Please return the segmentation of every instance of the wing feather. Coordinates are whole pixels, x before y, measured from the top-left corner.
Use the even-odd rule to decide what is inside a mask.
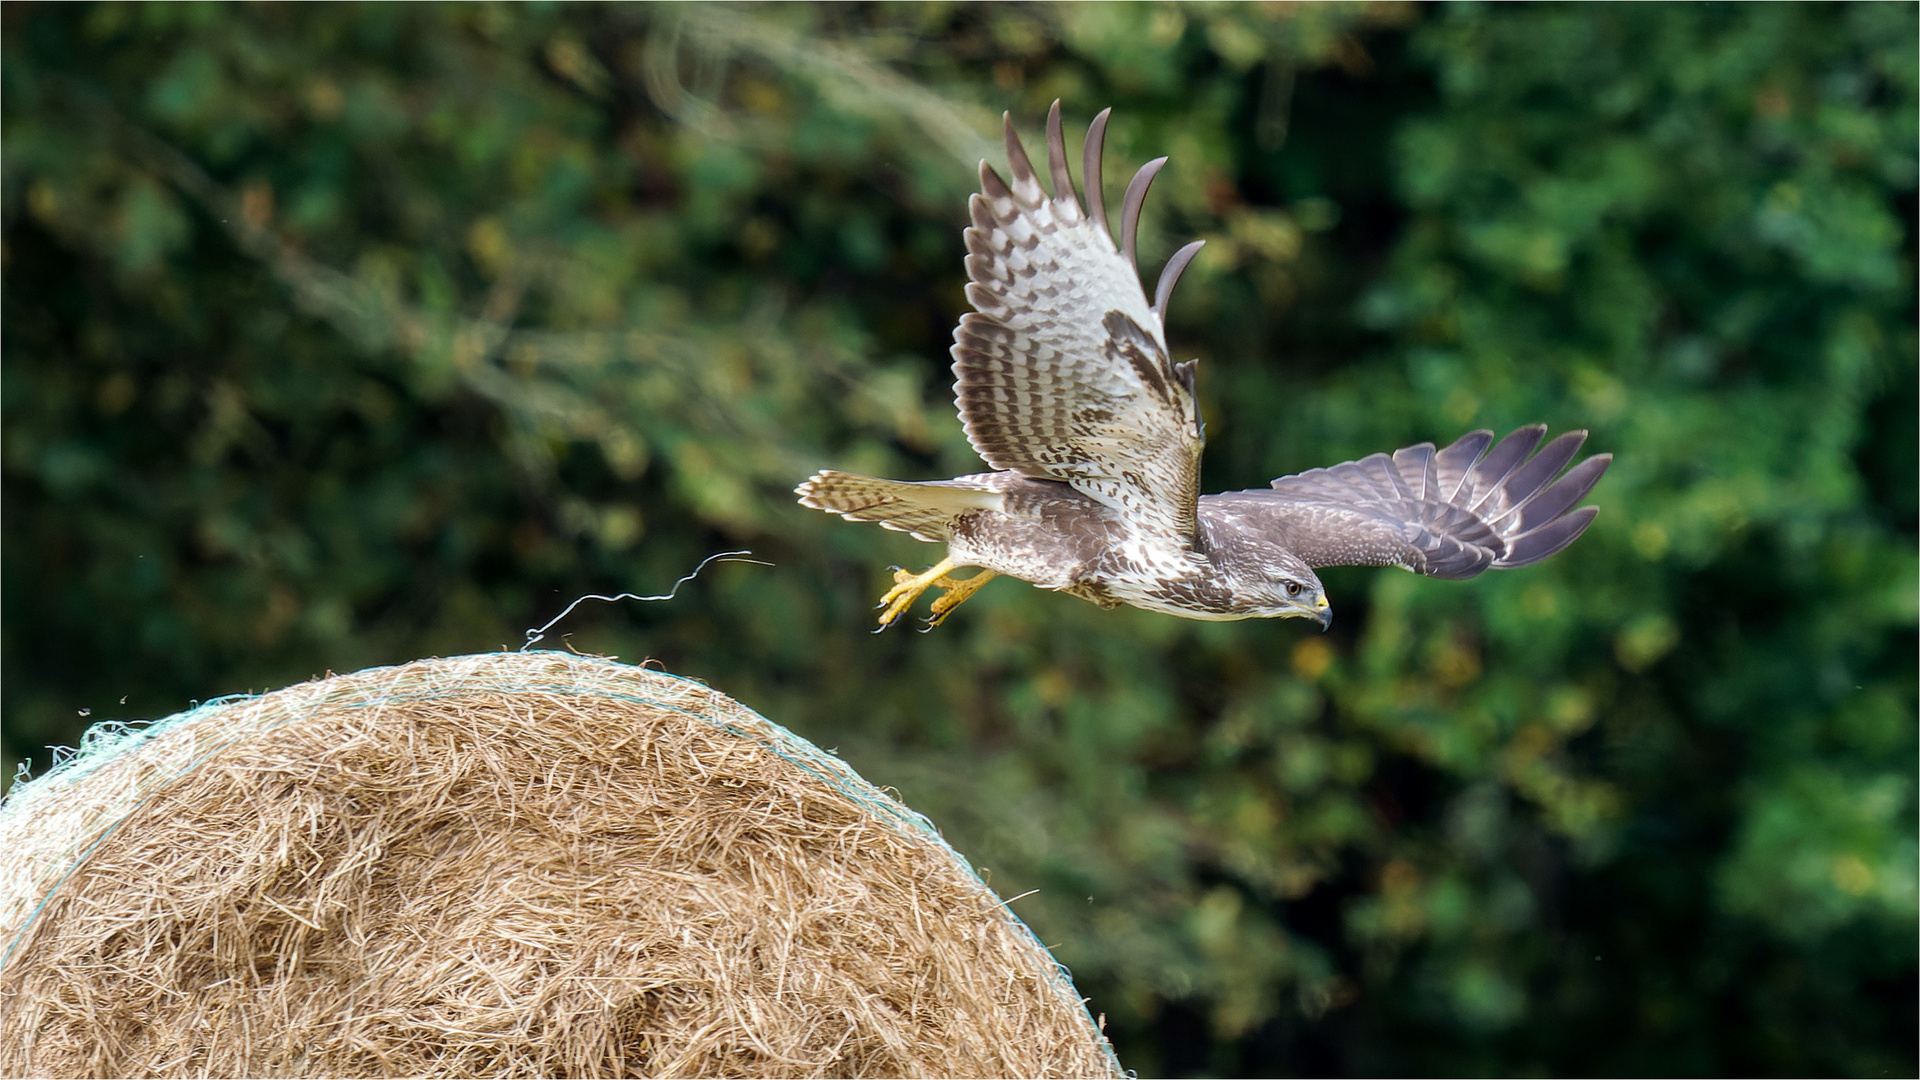
[[[1105,132],[1112,111],[1108,108],[1101,111],[1092,121],[1083,149],[1083,176],[1086,193],[1086,218],[1104,233],[1109,227],[1105,211],[1103,183],[1102,154]],[[1064,188],[1068,195],[1073,195],[1070,181]],[[1063,143],[1062,171],[1065,172]]]
[[[1505,438],[1468,470],[1461,504],[1476,508],[1486,499],[1498,492],[1512,471],[1532,450],[1547,431],[1544,425],[1530,425],[1516,430]]]
[[[1555,519],[1535,530],[1515,538],[1508,553],[1509,565],[1527,565],[1549,557],[1568,546],[1582,534],[1598,512],[1598,508],[1589,506]]]
[[[1274,480],[1270,490],[1234,492],[1202,499],[1202,513],[1230,518],[1237,528],[1258,528],[1313,567],[1336,565],[1399,565],[1424,575],[1454,579],[1469,578],[1487,569],[1526,566],[1562,550],[1581,535],[1598,512],[1596,507],[1570,509],[1590,492],[1611,463],[1611,454],[1594,455],[1560,474],[1585,441],[1586,432],[1564,433],[1528,458],[1546,431],[1538,425],[1522,428],[1494,445],[1491,432],[1476,431],[1437,451],[1427,443]]]
[[[1055,104],[1048,117],[1048,170],[1056,191],[1048,197],[1010,121],[1006,121],[1009,180],[982,162],[980,192],[969,200],[971,225],[966,231],[967,297],[976,310],[960,319],[952,351],[959,413],[971,443],[989,465],[1039,479],[1059,480],[1127,514],[1145,530],[1182,539],[1194,536],[1202,438],[1191,366],[1170,363],[1162,317],[1174,284],[1199,248],[1191,244],[1171,259],[1151,304],[1132,263],[1132,246],[1147,188],[1164,159],[1142,169],[1128,189],[1121,218],[1127,250],[1117,249],[1103,219],[1097,169],[1107,113],[1095,119],[1085,156],[1091,214],[1083,211],[1073,189]]]
[[[1433,462],[1435,451],[1432,443],[1422,443],[1411,447],[1403,448],[1394,452],[1392,458],[1395,469],[1407,485],[1411,496],[1416,499],[1426,499],[1434,489],[1433,476]]]
[[[1145,163],[1129,183],[1123,198],[1121,252],[1128,266],[1137,273],[1137,261],[1136,257],[1139,220],[1146,196],[1154,179],[1169,159],[1162,157]]]
[[[1434,475],[1437,486],[1435,490],[1440,498],[1454,501],[1474,464],[1480,459],[1492,441],[1492,432],[1483,430],[1470,433],[1434,454]]]
[[[1589,458],[1570,469],[1524,505],[1520,512],[1516,531],[1521,534],[1532,532],[1560,517],[1588,494],[1604,473],[1611,459],[1604,455]]]
[[[1049,110],[1046,133],[1048,149],[1048,158],[1051,180],[1054,191],[1070,198],[1074,195],[1072,178],[1067,163],[1059,100],[1055,99]],[[1090,177],[1090,182],[1098,183],[1097,177]]]
[[[1171,295],[1184,271],[1205,244],[1205,240],[1195,240],[1177,250],[1164,267],[1157,284],[1152,309],[1154,314],[1163,321]],[[1178,367],[1189,366],[1194,362],[1190,361]]]
[[[1495,525],[1523,508],[1543,491],[1548,483],[1570,462],[1586,439],[1586,431],[1565,432],[1541,448],[1528,461],[1514,469],[1509,478],[1499,489],[1482,502],[1480,510]]]

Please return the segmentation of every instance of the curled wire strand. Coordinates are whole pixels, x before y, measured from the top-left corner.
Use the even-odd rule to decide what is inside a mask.
[[[525,651],[544,639],[547,632],[564,619],[583,602],[590,600],[613,602],[628,600],[651,602],[673,600],[681,586],[697,577],[710,564],[717,562],[741,562],[770,567],[775,564],[747,557],[753,554],[748,550],[715,553],[702,560],[692,571],[678,579],[666,594],[647,596],[629,593],[614,595],[590,594],[576,598],[560,613],[540,628],[526,630],[527,639],[519,651]]]

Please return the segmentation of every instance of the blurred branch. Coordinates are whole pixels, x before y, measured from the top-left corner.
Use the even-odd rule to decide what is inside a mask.
[[[750,54],[812,83],[835,105],[857,115],[882,119],[906,117],[971,173],[980,160],[998,153],[998,141],[986,133],[996,131],[995,119],[987,109],[955,104],[881,64],[856,45],[808,34],[765,17],[749,16],[733,5],[676,5],[656,23],[658,38],[649,41],[650,55],[656,40],[669,41],[676,50],[681,36],[713,52]],[[666,74],[655,77],[649,62],[649,87],[666,87]]]
[[[1293,96],[1297,75],[1297,63],[1290,53],[1275,48],[1264,64],[1260,101],[1255,127],[1256,142],[1264,150],[1275,153],[1284,147],[1289,132]]]
[[[690,92],[681,82],[679,71],[684,21],[678,14],[668,14],[658,21],[655,32],[648,35],[642,54],[642,80],[650,100],[665,114],[685,126],[711,137],[736,137],[737,133],[716,101],[724,64],[724,56],[717,56],[707,50],[696,50],[702,81],[710,84],[706,93]]]

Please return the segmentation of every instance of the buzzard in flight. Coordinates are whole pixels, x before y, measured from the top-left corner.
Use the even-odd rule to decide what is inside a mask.
[[[1187,244],[1169,259],[1149,300],[1134,261],[1143,198],[1165,157],[1142,166],[1125,191],[1118,246],[1108,232],[1101,185],[1101,153],[1109,109],[1096,116],[1084,145],[1085,208],[1075,196],[1056,101],[1046,125],[1052,197],[1044,190],[1008,117],[1005,132],[1012,182],[1007,185],[983,160],[966,232],[969,312],[959,323],[952,351],[959,414],[972,445],[993,471],[936,482],[903,482],[823,470],[797,488],[801,504],[947,544],[948,556],[922,574],[896,569],[894,586],[881,600],[880,628],[893,624],[930,586],[939,588],[930,627],[999,573],[1111,607],[1121,603],[1189,618],[1304,617],[1328,626],[1332,613],[1314,569],[1332,565],[1395,566],[1451,580],[1541,561],[1575,541],[1598,511],[1573,508],[1605,473],[1611,455],[1593,455],[1561,474],[1584,442],[1585,432],[1567,432],[1540,447],[1545,426],[1523,427],[1495,443],[1491,431],[1475,431],[1439,451],[1429,442],[1275,480],[1269,488],[1201,496],[1197,488],[1204,434],[1195,387],[1195,361],[1170,364],[1163,319],[1174,285],[1202,244]],[[968,579],[948,576],[964,566],[981,570]]]

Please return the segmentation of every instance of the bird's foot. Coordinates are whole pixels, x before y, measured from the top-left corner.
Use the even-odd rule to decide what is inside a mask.
[[[998,572],[984,569],[970,578],[964,579],[955,579],[950,576],[943,576],[931,584],[943,590],[943,595],[933,602],[930,616],[921,632],[926,632],[941,624],[952,610],[969,598],[990,580],[998,576]]]
[[[949,557],[918,576],[902,568],[894,568],[894,586],[882,597],[878,606],[882,609],[876,634],[891,625],[905,613],[925,590],[944,578],[955,566]]]

